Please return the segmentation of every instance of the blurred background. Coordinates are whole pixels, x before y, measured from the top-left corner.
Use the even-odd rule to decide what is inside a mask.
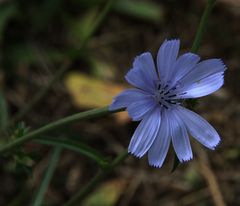
[[[155,55],[160,45],[165,39],[177,38],[181,39],[181,52],[189,51],[193,42],[197,27],[206,4],[206,0],[192,1],[167,0],[163,1],[151,0],[118,0],[113,3],[97,28],[92,31],[92,26],[98,21],[107,0],[30,0],[0,0],[0,128],[4,131],[10,121],[12,128],[2,133],[1,143],[14,139],[18,138],[29,129],[33,129],[68,115],[89,109],[109,105],[114,96],[128,86],[124,80],[124,76],[131,66],[135,56],[145,51],[150,51]],[[152,205],[177,206],[240,205],[240,129],[240,25],[240,0],[219,0],[211,15],[199,52],[203,58],[222,58],[228,68],[224,87],[212,95],[200,99],[194,110],[206,118],[220,133],[222,141],[215,151],[209,151],[192,140],[194,159],[179,166],[175,172],[171,173],[173,162],[173,153],[171,150],[162,169],[149,167],[146,158],[139,160],[130,156],[99,184],[94,191],[89,194],[80,205],[93,206],[147,206]],[[52,153],[52,147],[38,142],[31,142],[9,155],[0,158],[0,206],[21,206],[32,205],[33,197],[38,189]],[[128,144],[137,124],[130,121],[125,112],[93,120],[83,121],[50,133],[43,138],[66,138],[91,147],[110,160],[117,156]],[[63,150],[54,175],[46,192],[43,205],[50,206],[62,205],[68,200],[96,174],[99,169],[95,162],[76,152]],[[61,77],[48,92],[41,92],[57,73]],[[26,107],[40,91],[42,95],[30,110]],[[88,38],[89,33],[93,34]]]

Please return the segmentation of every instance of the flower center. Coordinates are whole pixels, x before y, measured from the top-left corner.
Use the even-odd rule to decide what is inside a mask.
[[[154,96],[157,101],[160,105],[160,106],[165,108],[167,109],[172,106],[178,104],[180,104],[180,100],[176,98],[177,96],[176,91],[176,87],[174,87],[170,88],[168,84],[164,84],[158,81],[156,91]]]

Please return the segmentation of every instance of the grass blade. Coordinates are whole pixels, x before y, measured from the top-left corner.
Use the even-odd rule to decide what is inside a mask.
[[[61,147],[72,151],[77,152],[89,158],[98,163],[100,167],[106,167],[108,164],[106,160],[105,161],[105,157],[98,152],[92,148],[77,141],[68,139],[56,139],[42,138],[35,141],[38,143],[55,146],[61,146]]]
[[[8,121],[8,108],[7,103],[3,95],[0,92],[0,129],[1,131],[5,129],[7,125]]]
[[[38,206],[42,205],[43,199],[44,201],[44,196],[47,189],[51,180],[56,167],[60,156],[61,150],[62,150],[61,147],[58,146],[53,149],[53,152],[51,157],[49,161],[48,167],[44,175],[41,183],[40,186],[36,192],[36,193],[32,202],[31,206]]]

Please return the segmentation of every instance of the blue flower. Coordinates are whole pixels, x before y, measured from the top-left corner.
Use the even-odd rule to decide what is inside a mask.
[[[140,158],[147,153],[149,164],[156,167],[161,167],[165,159],[171,142],[178,158],[181,162],[190,160],[193,156],[188,133],[203,145],[213,150],[220,143],[220,137],[214,128],[205,120],[197,114],[183,107],[182,104],[184,99],[195,98],[205,96],[214,92],[220,88],[224,82],[223,78],[226,67],[220,59],[210,59],[201,61],[198,55],[191,53],[186,53],[178,57],[180,42],[179,40],[166,40],[161,46],[157,55],[157,71],[151,53],[147,52],[136,57],[133,63],[133,68],[127,73],[125,77],[128,82],[137,88],[128,89],[124,91],[115,98],[109,109],[114,110],[122,108],[127,108],[128,113],[133,121],[141,121],[134,133],[128,148],[128,152]]]

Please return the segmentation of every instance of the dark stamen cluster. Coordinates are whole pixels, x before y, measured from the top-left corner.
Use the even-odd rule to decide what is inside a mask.
[[[176,87],[169,88],[169,86],[168,84],[164,85],[162,83],[158,83],[157,86],[157,90],[155,94],[155,97],[159,104],[161,106],[167,109],[171,106],[173,105],[180,104],[180,100],[173,98],[179,95],[176,94]]]

